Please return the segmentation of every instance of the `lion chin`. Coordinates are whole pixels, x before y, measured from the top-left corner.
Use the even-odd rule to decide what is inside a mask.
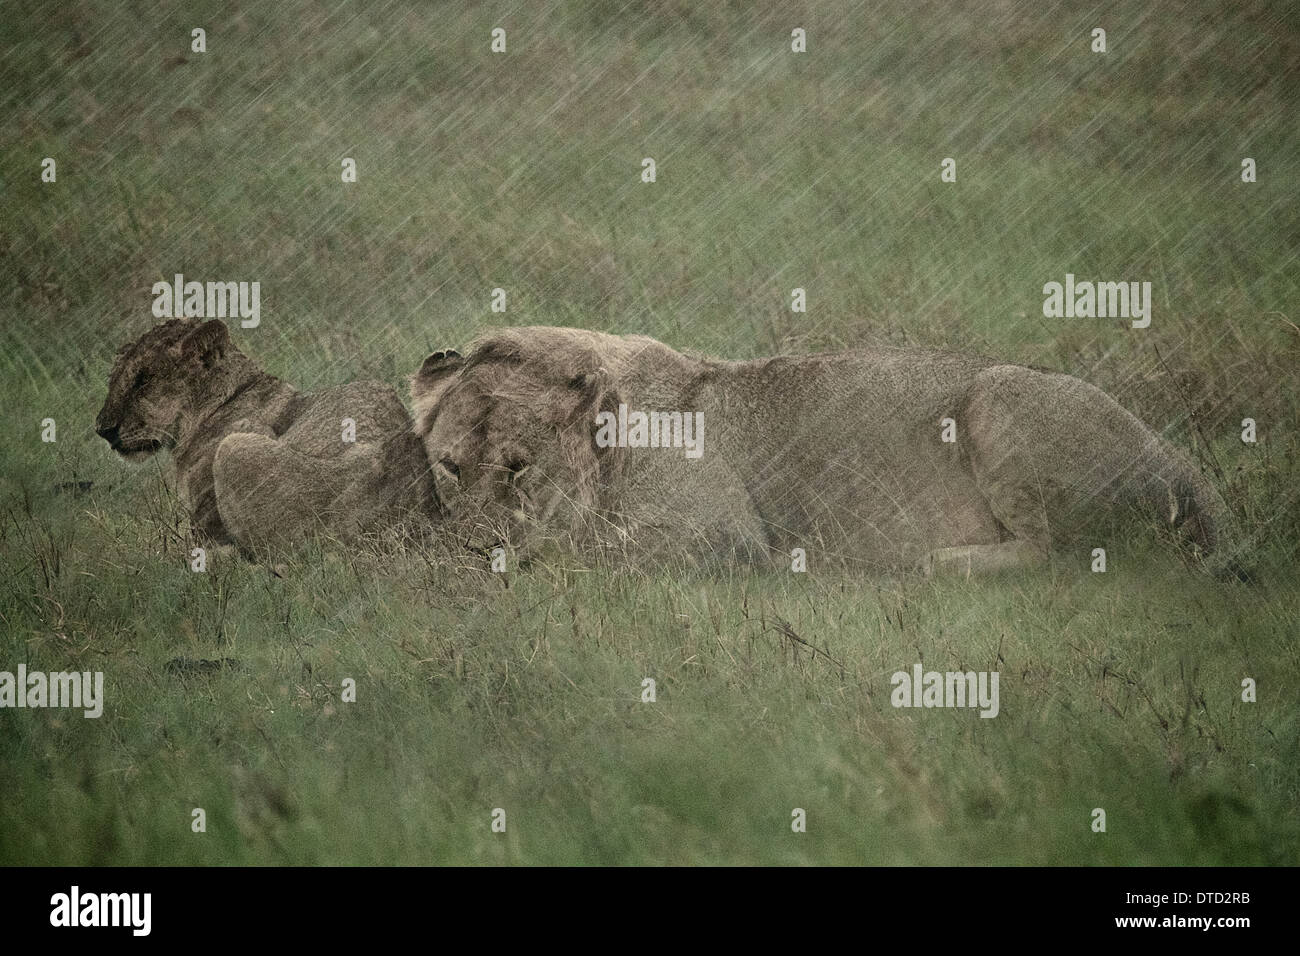
[[[163,448],[163,442],[157,439],[139,443],[129,447],[121,446],[114,448],[118,455],[128,462],[141,462],[151,457]]]

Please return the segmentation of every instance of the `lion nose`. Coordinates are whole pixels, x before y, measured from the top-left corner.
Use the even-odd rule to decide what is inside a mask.
[[[119,442],[119,426],[115,424],[111,426],[101,426],[96,428],[96,433],[113,447],[117,446]]]

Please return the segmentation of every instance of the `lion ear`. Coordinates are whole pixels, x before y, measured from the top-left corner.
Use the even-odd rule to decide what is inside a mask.
[[[224,323],[217,319],[211,319],[196,326],[182,341],[183,355],[197,367],[210,370],[222,361],[230,344],[229,332]]]
[[[560,426],[565,427],[576,423],[589,414],[594,415],[595,406],[601,389],[601,384],[597,373],[586,372],[575,375],[566,381],[560,401],[554,406],[554,414]]]
[[[601,371],[595,372],[584,372],[576,375],[568,381],[567,386],[578,394],[584,402],[594,402],[600,393],[603,382]]]
[[[590,431],[590,448],[596,459],[600,481],[604,484],[612,483],[626,468],[626,455],[618,453],[611,454],[615,446],[599,441],[599,435],[602,427],[608,427],[610,422],[618,419],[620,405],[625,404],[625,397],[601,370],[594,399],[586,408]],[[601,423],[602,416],[609,416],[605,421]]]
[[[460,353],[453,349],[432,352],[424,361],[411,381],[411,394],[414,399],[420,399],[435,389],[441,383],[445,383],[446,378],[460,370],[464,364],[464,360]]]
[[[613,387],[606,371],[602,369],[580,373],[572,377],[566,384],[566,390],[571,400],[562,406],[561,416],[562,424],[569,425],[587,419],[595,429],[595,419],[598,411],[616,411],[621,399]]]

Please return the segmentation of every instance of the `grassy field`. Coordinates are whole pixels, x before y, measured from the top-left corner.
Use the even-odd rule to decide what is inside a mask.
[[[0,390],[0,669],[104,671],[105,713],[0,709],[0,862],[25,864],[472,863],[1294,864],[1300,861],[1300,396],[1298,323],[1300,26],[1288,3],[1078,4],[567,2],[537,4],[313,3],[168,5],[15,0],[0,23]],[[188,278],[261,281],[261,327],[231,332],[270,371],[308,389],[370,376],[401,385],[426,354],[501,323],[566,325],[653,335],[676,347],[736,358],[887,343],[965,349],[1068,371],[1099,385],[1200,460],[1230,501],[1253,552],[1254,586],[1214,582],[1136,536],[1110,542],[1106,575],[1067,555],[1041,571],[965,581],[590,566],[577,556],[498,576],[454,551],[379,547],[355,554],[321,541],[293,557],[283,578],[228,557],[190,573],[188,528],[164,460],[130,467],[92,433],[115,348],[152,325],[150,285],[180,271]],[[889,674],[915,665],[1001,673],[1001,714],[891,708]],[[1043,283],[1081,278],[1152,281],[1153,323],[1042,317]],[[236,659],[238,666],[207,676],[170,673],[172,658]],[[489,52],[492,27],[507,29],[507,53]],[[1107,28],[1108,53],[1089,51],[1094,26]],[[1258,421],[1259,443],[1240,442],[1242,418]],[[790,52],[792,28],[807,29],[808,53]],[[790,311],[792,288],[807,288],[808,313]],[[489,311],[495,286],[510,294],[505,315]],[[206,29],[207,53],[190,52],[191,28]],[[340,182],[342,158],[356,158],[358,182]],[[641,183],[642,157],[657,160],[657,183]],[[957,160],[957,183],[940,182],[942,158]],[[1258,681],[1258,703],[1241,702],[1243,678]],[[657,680],[658,701],[641,703],[642,678]],[[1242,158],[1256,159],[1258,182],[1241,182]],[[39,180],[45,156],[57,159],[57,182]],[[791,832],[794,807],[807,810],[807,833]],[[194,807],[206,811],[207,833],[190,832]],[[490,831],[493,808],[507,811],[506,833]],[[57,442],[39,440],[44,418],[56,419]]]

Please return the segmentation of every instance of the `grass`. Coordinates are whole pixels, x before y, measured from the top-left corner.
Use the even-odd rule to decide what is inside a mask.
[[[745,4],[554,2],[538,6],[283,4],[254,7],[15,3],[1,27],[0,389],[0,669],[103,670],[108,704],[98,721],[64,711],[0,710],[0,861],[8,863],[796,863],[1295,864],[1300,843],[1300,734],[1296,706],[1300,543],[1296,285],[1299,29],[1283,3],[1074,6],[810,3],[786,14]],[[1104,576],[1063,555],[1050,569],[967,582],[827,575],[594,567],[575,556],[496,576],[462,556],[383,546],[352,554],[322,542],[295,556],[284,579],[221,557],[202,576],[187,571],[188,530],[164,461],[134,468],[114,459],[92,430],[115,347],[152,325],[150,285],[179,271],[191,278],[261,281],[262,326],[232,333],[269,370],[306,389],[372,376],[400,385],[425,355],[499,323],[571,325],[653,335],[678,347],[736,358],[886,343],[967,349],[1065,370],[1096,383],[1206,463],[1253,543],[1258,586],[1213,583],[1135,537],[1111,542]],[[915,664],[1001,672],[1001,715],[891,708],[889,675]],[[1041,286],[1065,276],[1153,281],[1153,324],[1043,319]],[[238,659],[237,670],[181,678],[165,668],[174,657]],[[488,31],[506,26],[508,54],[488,53]],[[788,53],[791,27],[808,29],[809,53]],[[1108,28],[1109,54],[1088,52],[1094,25]],[[1257,446],[1237,439],[1245,416],[1260,423]],[[340,183],[341,157],[357,158],[359,182]],[[58,183],[39,182],[42,157],[58,159]],[[789,312],[793,287],[808,289],[809,313]],[[189,52],[191,27],[207,29],[208,53]],[[508,289],[509,312],[490,313],[492,287]],[[1241,157],[1257,159],[1259,182],[1240,183]],[[939,182],[939,161],[957,159],[958,183]],[[642,157],[657,159],[658,182],[640,183]],[[808,810],[808,833],[791,833],[792,808]],[[1241,702],[1242,678],[1258,681],[1258,703]],[[192,808],[207,811],[207,833],[190,832]],[[45,417],[57,420],[58,442],[38,440]],[[1092,808],[1107,810],[1107,833],[1091,832]],[[640,702],[644,677],[656,679],[657,703]],[[504,835],[488,827],[495,807],[508,812]]]

